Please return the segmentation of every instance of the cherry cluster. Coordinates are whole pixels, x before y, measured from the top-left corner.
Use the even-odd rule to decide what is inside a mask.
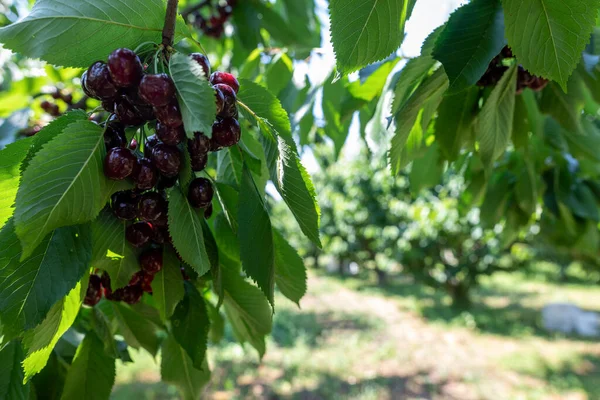
[[[503,60],[515,58],[512,51],[508,46],[505,46],[500,53],[490,63],[487,70],[476,85],[484,87],[495,86],[500,80],[509,67],[503,64]],[[517,89],[517,94],[521,94],[525,88],[529,88],[535,91],[540,91],[544,89],[549,82],[548,80],[531,74],[520,65],[518,66]]]
[[[109,300],[122,301],[133,304],[140,300],[144,292],[152,293],[151,282],[162,267],[163,246],[173,246],[167,225],[168,200],[164,190],[177,184],[184,159],[183,152],[187,151],[190,157],[192,170],[196,172],[203,171],[207,167],[209,153],[238,144],[242,132],[238,123],[237,94],[240,84],[233,75],[222,72],[211,73],[209,61],[205,55],[196,52],[189,56],[199,64],[215,90],[217,113],[212,129],[212,139],[201,132],[195,132],[193,139],[186,139],[181,112],[177,101],[175,84],[167,74],[147,74],[137,54],[128,49],[117,49],[109,56],[108,63],[96,62],[82,75],[82,86],[87,95],[102,101],[103,107],[112,114],[105,124],[104,141],[107,152],[104,162],[104,173],[109,179],[116,180],[133,179],[134,189],[117,193],[112,196],[110,206],[114,215],[121,220],[127,221],[126,240],[140,252],[139,261],[140,269],[126,287],[112,291],[108,275],[93,275],[88,288],[85,304],[93,306],[104,296]],[[190,181],[187,195],[189,203],[195,208],[204,209],[204,216],[208,219],[212,214],[212,202],[214,191],[211,181],[203,176]],[[141,150],[136,139],[128,140],[126,130],[132,131],[145,124],[156,132],[152,136],[138,135],[142,144]],[[146,132],[141,129],[136,132]]]
[[[215,1],[205,0],[195,7],[196,9],[191,14],[193,17],[193,22],[196,27],[204,32],[204,34],[215,38],[219,38],[223,35],[225,24],[232,14],[236,1],[237,0],[219,0]]]
[[[60,100],[68,106],[66,107],[73,106],[73,97],[71,93],[67,93],[57,88],[56,90],[50,94],[55,101],[45,100],[40,103],[41,108],[48,114],[52,116],[56,117],[61,115],[60,108],[56,101]]]

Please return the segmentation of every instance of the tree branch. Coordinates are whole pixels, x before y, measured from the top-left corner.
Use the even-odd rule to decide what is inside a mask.
[[[166,48],[172,46],[174,41],[175,28],[177,15],[178,4],[179,0],[168,0],[164,26],[162,34],[162,45]]]

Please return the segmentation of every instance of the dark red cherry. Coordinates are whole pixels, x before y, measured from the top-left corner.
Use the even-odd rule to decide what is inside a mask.
[[[166,243],[170,243],[172,241],[167,227],[165,226],[161,226],[153,225],[154,234],[153,239],[152,239],[154,243],[161,245]]]
[[[132,177],[136,185],[136,188],[142,190],[148,190],[153,188],[157,184],[158,180],[159,174],[157,170],[151,160],[147,158],[141,158],[137,160],[137,164],[133,173]]]
[[[158,182],[157,187],[158,190],[165,190],[165,189],[173,187],[177,183],[178,179],[178,175],[172,176],[173,177],[169,177],[162,175],[161,175]]]
[[[205,76],[207,80],[210,78],[211,70],[210,63],[208,59],[204,54],[200,53],[192,53],[190,56],[193,60],[197,62],[202,68]]]
[[[115,193],[111,198],[111,205],[113,212],[117,218],[124,220],[132,220],[138,217],[138,197],[133,191],[129,190]]]
[[[147,293],[151,293],[153,292],[151,284],[152,284],[154,277],[154,275],[149,274],[145,274],[144,277],[143,281],[141,283],[142,290]]]
[[[140,97],[149,104],[155,107],[164,107],[175,99],[175,86],[171,78],[167,75],[163,73],[154,75],[149,74],[144,76],[140,82],[139,91]]]
[[[212,201],[214,191],[211,183],[209,179],[203,178],[195,178],[190,184],[188,192],[188,199],[191,205],[196,208],[203,208],[208,206]]]
[[[102,108],[106,111],[110,113],[114,113],[115,111],[116,104],[115,99],[114,99],[110,98],[112,99],[102,100]]]
[[[241,129],[239,124],[237,120],[233,118],[225,118],[221,120],[214,123],[212,129],[212,140],[220,147],[229,147],[234,145],[238,143],[241,137]]]
[[[90,277],[86,295],[83,303],[91,307],[95,306],[102,298],[102,290],[101,279],[99,275],[92,274]]]
[[[94,96],[90,96],[101,100],[113,98],[117,96],[118,91],[110,76],[107,65],[105,63],[98,61],[90,66],[87,72],[87,75],[85,83],[87,90]]]
[[[118,86],[123,88],[137,85],[141,80],[143,72],[143,67],[139,58],[131,49],[121,48],[112,52],[109,56],[107,65],[113,82]]]
[[[159,143],[152,149],[152,159],[157,169],[166,177],[174,177],[178,175],[181,165],[181,153],[177,147],[167,145],[163,143]]]
[[[106,128],[104,134],[104,140],[105,146],[107,150],[117,147],[126,147],[127,140],[125,130],[120,128],[117,124],[112,124],[114,125],[109,124]]]
[[[167,105],[163,107],[154,108],[154,112],[158,121],[162,124],[169,127],[174,128],[180,127],[183,124],[181,112],[177,102],[172,102]]]
[[[131,151],[125,148],[117,147],[109,150],[104,161],[104,173],[109,179],[116,180],[123,180],[132,174],[136,163],[136,157]]]
[[[127,227],[126,232],[126,238],[132,246],[139,248],[144,246],[149,243],[153,235],[153,230],[150,224],[143,222],[138,222]]]
[[[208,161],[208,153],[203,155],[192,157],[190,157],[191,162],[192,170],[197,172],[202,171],[206,168]]]
[[[132,305],[138,303],[141,299],[143,295],[143,290],[140,284],[133,286],[128,286],[123,289],[122,300],[128,304]]]
[[[88,88],[87,78],[88,74],[87,70],[82,74],[81,79],[81,86],[86,96],[93,98],[97,97],[95,96],[97,95]]]
[[[110,275],[109,277],[108,273],[104,272],[101,277],[101,281],[104,294],[105,298],[111,295],[112,293],[112,289]]]
[[[213,213],[213,207],[211,202],[205,209],[204,214],[204,218],[206,219],[210,219]]]
[[[140,197],[138,204],[139,216],[141,220],[152,223],[152,225],[165,226],[167,222],[168,203],[163,196],[156,192],[147,192]]]
[[[230,86],[223,84],[216,84],[215,88],[217,92],[221,92],[223,94],[224,102],[221,111],[217,113],[220,117],[230,117],[237,118],[238,113],[237,106],[237,98],[236,93]]]
[[[140,284],[144,279],[145,275],[144,271],[138,271],[132,276],[128,284],[128,286],[132,286]]]
[[[171,128],[166,126],[159,122],[156,126],[156,136],[164,143],[168,145],[175,146],[182,142],[185,137],[185,132],[182,125],[176,128]]]
[[[210,80],[211,84],[215,85],[220,84],[225,84],[229,86],[238,94],[239,88],[239,83],[235,76],[229,73],[217,71],[211,74]]]
[[[222,91],[215,87],[216,110],[216,115],[221,115],[225,107],[225,98],[222,92]]]
[[[119,121],[121,121],[124,125],[129,126],[137,126],[142,125],[145,121],[143,117],[139,113],[139,111],[125,98],[123,97],[116,100],[115,113]]]
[[[157,273],[162,269],[163,265],[163,256],[162,249],[150,249],[145,252],[141,255],[139,260],[142,270],[148,274],[153,275]]]
[[[147,157],[151,157],[152,153],[152,149],[158,144],[160,143],[156,135],[150,135],[146,140],[144,147],[144,155]]]
[[[210,139],[205,135],[200,132],[194,132],[194,139],[188,139],[188,150],[192,158],[202,156],[208,154],[210,147]]]

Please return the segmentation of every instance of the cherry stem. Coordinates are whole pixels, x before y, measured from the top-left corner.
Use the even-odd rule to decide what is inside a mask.
[[[168,0],[166,12],[165,21],[162,34],[162,43],[165,49],[172,46],[174,41],[175,29],[177,14],[179,0]]]

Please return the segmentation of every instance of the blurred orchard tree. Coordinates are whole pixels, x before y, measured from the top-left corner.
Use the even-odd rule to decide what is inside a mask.
[[[532,231],[549,247],[597,266],[599,246],[600,148],[599,98],[598,0],[472,0],[461,7],[426,39],[419,57],[409,59],[399,55],[406,23],[419,0],[329,0],[328,15],[336,68],[324,82],[313,82],[300,71],[318,67],[323,41],[321,2],[310,0],[80,0],[76,6],[65,0],[12,1],[1,3],[0,32],[0,192],[0,398],[108,399],[115,380],[115,360],[129,361],[128,347],[142,348],[154,355],[162,351],[162,379],[178,387],[183,399],[199,398],[211,372],[204,353],[221,337],[226,320],[238,339],[265,355],[265,337],[271,330],[275,288],[298,304],[306,291],[306,273],[302,258],[278,229],[266,197],[276,195],[287,205],[295,226],[314,245],[382,271],[381,263],[396,262],[427,283],[445,286],[456,300],[464,298],[478,275],[503,267],[495,259],[512,243]],[[335,165],[354,126],[368,150],[361,158],[363,166]],[[300,159],[326,145],[329,157],[316,177],[323,200],[322,220],[315,187]]]

